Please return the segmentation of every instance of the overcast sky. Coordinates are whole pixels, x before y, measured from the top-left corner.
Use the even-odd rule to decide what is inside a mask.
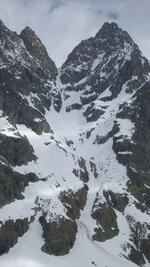
[[[8,27],[15,31],[19,32],[27,25],[33,29],[41,39],[45,45],[51,58],[56,62],[57,66],[60,66],[65,60],[68,54],[81,40],[94,35],[100,28],[105,21],[114,21],[130,33],[133,38],[138,44],[145,55],[150,59],[150,0],[0,0],[0,17]]]

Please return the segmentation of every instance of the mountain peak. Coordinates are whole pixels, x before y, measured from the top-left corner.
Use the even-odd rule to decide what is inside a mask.
[[[9,32],[10,33],[11,32],[6,26],[0,18],[0,34],[2,35],[8,33]],[[1,38],[3,36],[0,36],[0,37]]]
[[[0,18],[0,27],[5,27],[5,26],[2,20]]]
[[[26,32],[27,33],[31,33],[35,35],[36,35],[34,31],[28,26],[26,26],[21,32],[21,34]]]
[[[45,46],[44,45],[40,39],[32,29],[28,26],[24,28],[21,33],[20,36],[22,39],[29,53],[35,58],[39,60],[44,67],[45,68],[52,73],[53,73],[54,78],[55,77],[57,73],[57,69],[54,62],[52,60],[49,56]]]
[[[50,262],[57,267],[67,266],[74,267],[86,266],[90,267],[99,266],[99,260],[101,256],[101,266],[129,267],[150,266],[150,181],[149,177],[150,169],[150,86],[147,82],[150,76],[150,66],[137,47],[127,33],[122,30],[114,23],[105,23],[97,36],[81,42],[71,53],[55,79],[57,69],[49,57],[45,47],[32,29],[26,27],[20,35],[6,28],[2,23],[0,27],[0,266],[12,266],[15,258],[15,266],[41,266],[50,267]],[[81,247],[83,256],[79,258]],[[32,254],[30,245],[33,241]]]
[[[107,22],[106,21],[96,35],[95,38],[106,39],[108,40],[111,45],[111,41],[113,40],[113,42],[118,43],[118,42],[120,43],[126,41],[128,43],[133,44],[133,41],[129,34],[117,25],[117,23],[113,22],[109,23]]]
[[[118,32],[120,32],[124,31],[120,28],[119,27],[117,23],[113,22],[109,23],[110,22],[105,22],[100,29],[96,35],[97,36],[101,35],[103,33],[104,34],[113,32],[112,33],[113,33],[116,32],[114,33]]]
[[[110,22],[105,22],[102,27],[104,29],[108,29],[119,30],[120,29],[117,23],[113,22],[109,23]]]
[[[41,40],[40,39],[36,34],[34,30],[33,30],[28,26],[27,26],[21,31],[20,36],[23,40],[30,38],[28,39],[32,39],[32,41],[33,41],[40,44],[42,46],[43,45]]]

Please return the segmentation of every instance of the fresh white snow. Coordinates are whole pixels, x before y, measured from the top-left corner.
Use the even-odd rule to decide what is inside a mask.
[[[17,200],[10,204],[3,207],[0,211],[0,217],[3,222],[9,218],[14,219],[35,216],[35,220],[30,226],[30,228],[12,249],[10,249],[9,253],[0,257],[0,266],[5,267],[88,267],[96,266],[99,267],[134,267],[136,265],[126,260],[123,256],[122,247],[129,240],[129,226],[125,218],[126,217],[117,211],[117,220],[120,230],[119,235],[112,239],[101,243],[91,240],[96,226],[96,221],[90,216],[96,196],[98,196],[100,203],[104,201],[102,194],[103,190],[112,190],[113,192],[124,193],[126,185],[128,179],[125,167],[118,163],[116,156],[112,148],[112,138],[102,145],[93,144],[97,135],[106,136],[112,129],[120,104],[130,100],[132,95],[126,93],[124,88],[117,98],[109,102],[104,102],[100,100],[95,100],[95,105],[99,107],[105,106],[105,112],[97,122],[87,123],[81,112],[77,111],[65,112],[65,102],[60,113],[57,113],[53,108],[46,112],[46,118],[55,134],[46,134],[38,135],[23,125],[17,125],[18,130],[21,135],[25,135],[29,140],[38,159],[20,167],[16,167],[13,169],[22,173],[35,172],[41,179],[45,178],[45,181],[39,180],[39,182],[29,184],[25,191],[23,200]],[[78,167],[78,158],[83,157],[86,161],[86,165],[90,178],[88,184],[89,189],[87,202],[85,207],[81,214],[80,219],[76,221],[78,226],[78,231],[74,246],[67,255],[57,257],[48,255],[42,252],[41,248],[43,244],[42,234],[42,230],[38,220],[40,213],[36,212],[37,203],[43,211],[48,211],[47,216],[47,220],[56,219],[59,215],[67,217],[65,208],[58,198],[59,193],[64,190],[72,189],[75,192],[83,186],[83,182],[72,173],[74,166]],[[131,138],[134,127],[129,120],[125,120],[117,119],[120,130],[118,134]],[[139,216],[137,209],[136,210],[133,203],[131,206],[126,208],[125,213],[136,217]],[[91,161],[95,163],[99,177],[95,178],[90,166]],[[79,96],[77,92],[73,92],[67,104],[71,102],[75,97],[75,101],[79,100]],[[94,128],[89,139],[85,137],[86,132],[92,128]],[[72,140],[73,146],[68,146],[66,140]],[[108,87],[106,94],[110,93]],[[144,221],[148,219],[145,214]],[[147,262],[146,267],[150,266]]]

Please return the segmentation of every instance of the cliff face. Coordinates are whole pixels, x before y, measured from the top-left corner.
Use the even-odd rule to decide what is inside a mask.
[[[51,103],[51,94],[52,82],[56,77],[57,69],[55,65],[48,56],[48,55],[44,46],[36,35],[28,28],[23,30],[20,36],[6,28],[2,21],[0,24],[0,56],[1,60],[0,67],[0,109],[8,115],[12,121],[12,123],[18,124],[23,124],[31,128],[38,133],[45,131],[49,132],[50,128],[44,117],[45,111],[45,107],[49,110]]]
[[[150,177],[150,110],[149,105],[150,93],[150,65],[128,33],[119,28],[116,23],[105,23],[96,36],[81,42],[70,54],[60,70],[56,68],[55,64],[50,58],[42,42],[28,26],[18,35],[7,28],[4,24],[0,21],[0,208],[0,265],[8,266],[15,260],[15,267],[19,267],[22,263],[30,267],[30,262],[35,266],[45,267],[51,264],[57,267],[62,266],[107,266],[112,267],[148,266],[150,259]],[[31,252],[31,240],[34,244]]]

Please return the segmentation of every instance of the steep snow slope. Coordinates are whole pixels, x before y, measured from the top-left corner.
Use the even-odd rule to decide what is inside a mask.
[[[1,25],[2,29],[6,31],[4,37],[10,36],[20,48],[19,44],[28,57],[29,70],[33,68],[32,78],[27,84],[27,91],[20,92],[20,87],[17,82],[14,88],[24,101],[25,108],[24,112],[31,111],[23,120],[18,119],[19,114],[13,122],[9,112],[14,104],[10,102],[6,110],[2,105],[2,112],[0,134],[2,147],[1,151],[1,177],[2,195],[7,196],[1,204],[0,215],[0,266],[7,267],[44,267],[48,266],[57,267],[88,267],[92,266],[111,267],[150,266],[150,239],[149,235],[150,223],[150,207],[149,154],[149,121],[150,115],[149,102],[150,98],[149,87],[150,68],[148,61],[142,54],[129,35],[114,24],[105,23],[96,36],[84,41],[75,48],[56,76],[57,72],[44,47],[39,51],[41,45],[40,41],[30,29],[26,28],[19,37]],[[44,78],[36,81],[35,76],[37,76],[39,60],[43,70]],[[12,154],[13,160],[6,152],[6,146],[15,150]],[[24,74],[24,68],[18,62],[20,72]],[[9,178],[16,180],[12,187]],[[24,142],[28,149],[22,151]],[[6,186],[4,182],[5,175],[8,180]],[[32,49],[35,41],[36,51]],[[18,114],[19,109],[15,109],[15,113]],[[32,121],[28,125],[28,119]],[[45,124],[39,125],[41,121]],[[11,74],[11,69],[7,66]],[[7,177],[8,169],[10,173]],[[6,190],[9,185],[10,190]],[[49,75],[48,70],[52,71]],[[9,92],[11,87],[9,83]]]
[[[32,162],[20,167],[15,167],[16,171],[27,173],[32,171],[42,178],[47,178],[46,182],[40,181],[34,184],[30,184],[24,192],[25,200],[17,200],[7,206],[3,207],[0,211],[1,220],[30,217],[36,213],[35,221],[28,232],[19,240],[17,245],[7,255],[1,256],[0,261],[1,265],[6,266],[31,266],[49,266],[50,263],[53,266],[92,266],[92,261],[98,266],[120,266],[121,263],[124,266],[135,266],[118,255],[122,253],[120,246],[120,242],[126,242],[129,234],[129,228],[124,217],[118,213],[118,222],[122,220],[121,225],[126,224],[126,229],[120,229],[119,237],[106,243],[99,244],[91,239],[92,238],[96,224],[90,215],[92,211],[92,207],[97,193],[101,194],[103,190],[108,188],[116,192],[123,193],[127,178],[125,167],[122,166],[117,162],[116,157],[112,149],[112,142],[111,140],[106,143],[99,146],[93,144],[97,133],[102,127],[103,135],[106,135],[112,128],[112,118],[111,109],[114,110],[114,118],[122,101],[131,97],[122,92],[122,93],[107,110],[104,116],[98,123],[97,128],[95,122],[87,125],[82,115],[75,111],[71,114],[62,111],[58,115],[54,109],[47,113],[47,119],[51,124],[54,134],[44,134],[40,136],[23,126],[18,126],[18,130],[22,135],[26,135],[31,144],[38,159],[36,163]],[[83,186],[82,182],[74,175],[72,171],[77,159],[82,156],[86,161],[90,179],[88,183],[89,190],[88,193],[88,200],[85,209],[81,213],[81,218],[77,220],[78,232],[75,245],[68,256],[59,257],[49,256],[39,252],[43,242],[41,236],[42,234],[41,227],[38,221],[39,215],[45,208],[47,212],[47,221],[51,213],[51,219],[55,219],[58,215],[67,217],[65,210],[58,198],[60,191],[72,189],[74,192]],[[88,141],[83,135],[92,127],[96,127],[96,131],[92,133],[92,137]],[[97,170],[98,176],[96,179],[90,169],[90,161],[95,163]],[[73,141],[73,145],[69,148],[66,143],[66,139]],[[37,202],[40,202],[41,209],[36,211]],[[81,253],[82,248],[82,258],[77,256]],[[34,242],[31,249],[31,239]],[[121,173],[121,177],[118,177],[117,173]],[[80,141],[80,133],[83,137]],[[54,136],[54,141],[51,137]],[[128,133],[130,134],[130,128]]]
[[[18,130],[22,135],[26,135],[31,144],[38,159],[36,162],[32,162],[20,167],[15,167],[15,170],[23,173],[34,172],[41,178],[46,178],[46,181],[40,181],[34,184],[30,184],[24,192],[25,200],[17,200],[0,210],[0,216],[2,220],[30,217],[35,214],[35,220],[31,226],[29,231],[20,239],[14,248],[10,250],[9,254],[1,257],[0,262],[2,266],[39,266],[68,266],[92,266],[92,261],[98,266],[135,266],[127,261],[122,257],[122,247],[128,240],[130,231],[125,216],[125,214],[129,214],[138,220],[139,212],[133,206],[127,209],[124,215],[117,211],[117,219],[120,232],[116,238],[102,243],[98,243],[92,240],[96,223],[91,216],[92,209],[97,193],[101,199],[103,190],[111,190],[116,193],[122,193],[126,192],[126,184],[128,179],[125,167],[118,163],[116,156],[112,148],[112,140],[107,141],[105,144],[98,145],[92,143],[95,141],[97,133],[101,132],[101,136],[106,136],[113,126],[113,121],[115,120],[118,109],[122,102],[130,100],[132,96],[122,91],[118,97],[111,102],[102,118],[97,122],[87,124],[81,114],[77,111],[73,111],[73,115],[62,110],[60,115],[54,109],[47,113],[46,117],[50,124],[55,134],[44,134],[40,136],[23,126],[18,126]],[[82,182],[73,174],[72,170],[77,163],[77,159],[82,156],[86,161],[90,179],[87,184],[89,188],[87,202],[84,211],[81,212],[81,218],[77,220],[78,232],[74,247],[67,256],[60,257],[48,256],[39,250],[43,244],[41,227],[38,221],[39,215],[45,209],[47,213],[47,220],[51,219],[54,220],[59,216],[66,216],[66,212],[61,202],[59,201],[58,196],[61,191],[72,189],[74,192],[83,186]],[[122,133],[131,138],[131,133],[134,129],[134,125],[128,122],[123,123],[126,130]],[[90,168],[90,162],[94,162],[98,176],[95,178]],[[86,132],[92,128],[96,128],[88,140],[85,136]],[[149,221],[149,216],[144,215],[141,219],[141,223]],[[72,140],[73,144],[69,148],[66,143],[66,140]],[[130,205],[135,201],[131,196]],[[40,209],[35,210],[39,202]],[[81,253],[82,257],[78,257]],[[31,250],[31,243],[33,244]],[[101,202],[105,201],[100,199]]]

